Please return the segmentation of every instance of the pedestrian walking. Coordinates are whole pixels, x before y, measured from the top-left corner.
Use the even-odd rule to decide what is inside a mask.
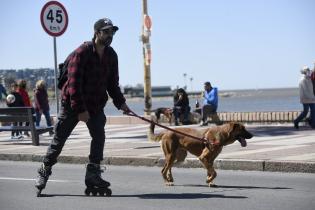
[[[313,85],[311,79],[311,73],[310,69],[306,66],[304,66],[301,71],[302,76],[300,81],[299,83],[299,87],[300,101],[303,106],[303,110],[299,116],[294,120],[294,127],[299,130],[299,122],[300,122],[305,118],[306,118],[309,111],[310,109],[310,118],[308,119],[309,123],[312,128],[315,128],[315,97],[313,91]]]
[[[34,96],[36,120],[36,125],[37,127],[40,126],[41,118],[42,114],[43,114],[46,120],[46,123],[48,127],[52,126],[50,114],[50,109],[46,84],[44,80],[40,80],[36,82],[36,86],[34,90]],[[51,130],[50,135],[54,134],[53,133]]]

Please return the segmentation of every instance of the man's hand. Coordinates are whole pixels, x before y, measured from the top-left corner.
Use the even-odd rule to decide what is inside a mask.
[[[123,114],[127,114],[131,112],[131,111],[127,104],[125,103],[123,104],[122,105],[120,109],[123,111]]]
[[[78,120],[81,121],[85,122],[85,123],[89,120],[90,116],[88,112],[89,111],[84,111],[86,112],[79,113],[78,116]]]

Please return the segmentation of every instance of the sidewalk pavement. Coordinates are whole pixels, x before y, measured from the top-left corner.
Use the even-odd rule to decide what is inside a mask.
[[[294,172],[315,173],[315,131],[307,127],[302,127],[296,131],[291,124],[279,124],[277,125],[246,125],[248,130],[254,134],[254,138],[248,140],[245,148],[241,147],[237,140],[234,144],[224,147],[222,152],[215,161],[215,167],[219,169],[234,170],[278,171],[279,172]],[[147,140],[147,133],[149,125],[137,121],[127,120],[122,118],[109,120],[106,126],[106,142],[104,152],[104,165],[111,165],[155,166],[162,166],[164,162],[164,156],[159,142],[151,142]],[[47,134],[40,135],[40,146],[32,146],[30,137],[22,140],[10,140],[11,132],[0,132],[0,160],[31,161],[41,161],[52,138]],[[84,123],[79,123],[67,141],[61,154],[58,161],[65,163],[87,163],[90,149],[90,138],[88,130]],[[192,155],[188,155],[188,157],[184,163],[176,165],[178,167],[202,167],[198,159]],[[156,134],[164,129],[156,127]],[[200,128],[199,125],[192,125],[189,127]]]

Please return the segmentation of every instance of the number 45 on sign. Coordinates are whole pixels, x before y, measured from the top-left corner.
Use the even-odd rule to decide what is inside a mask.
[[[56,1],[51,1],[46,3],[42,9],[41,14],[41,22],[42,26],[46,32],[50,35],[55,37],[58,36],[62,35],[65,31],[67,27],[68,23],[68,16],[66,10],[62,4]]]

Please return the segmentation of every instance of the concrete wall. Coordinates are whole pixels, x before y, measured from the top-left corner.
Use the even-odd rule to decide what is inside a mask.
[[[274,112],[221,112],[217,113],[221,121],[225,122],[234,121],[238,122],[259,123],[284,123],[291,122],[301,113],[298,111],[286,111],[282,112],[280,111],[276,111]]]

